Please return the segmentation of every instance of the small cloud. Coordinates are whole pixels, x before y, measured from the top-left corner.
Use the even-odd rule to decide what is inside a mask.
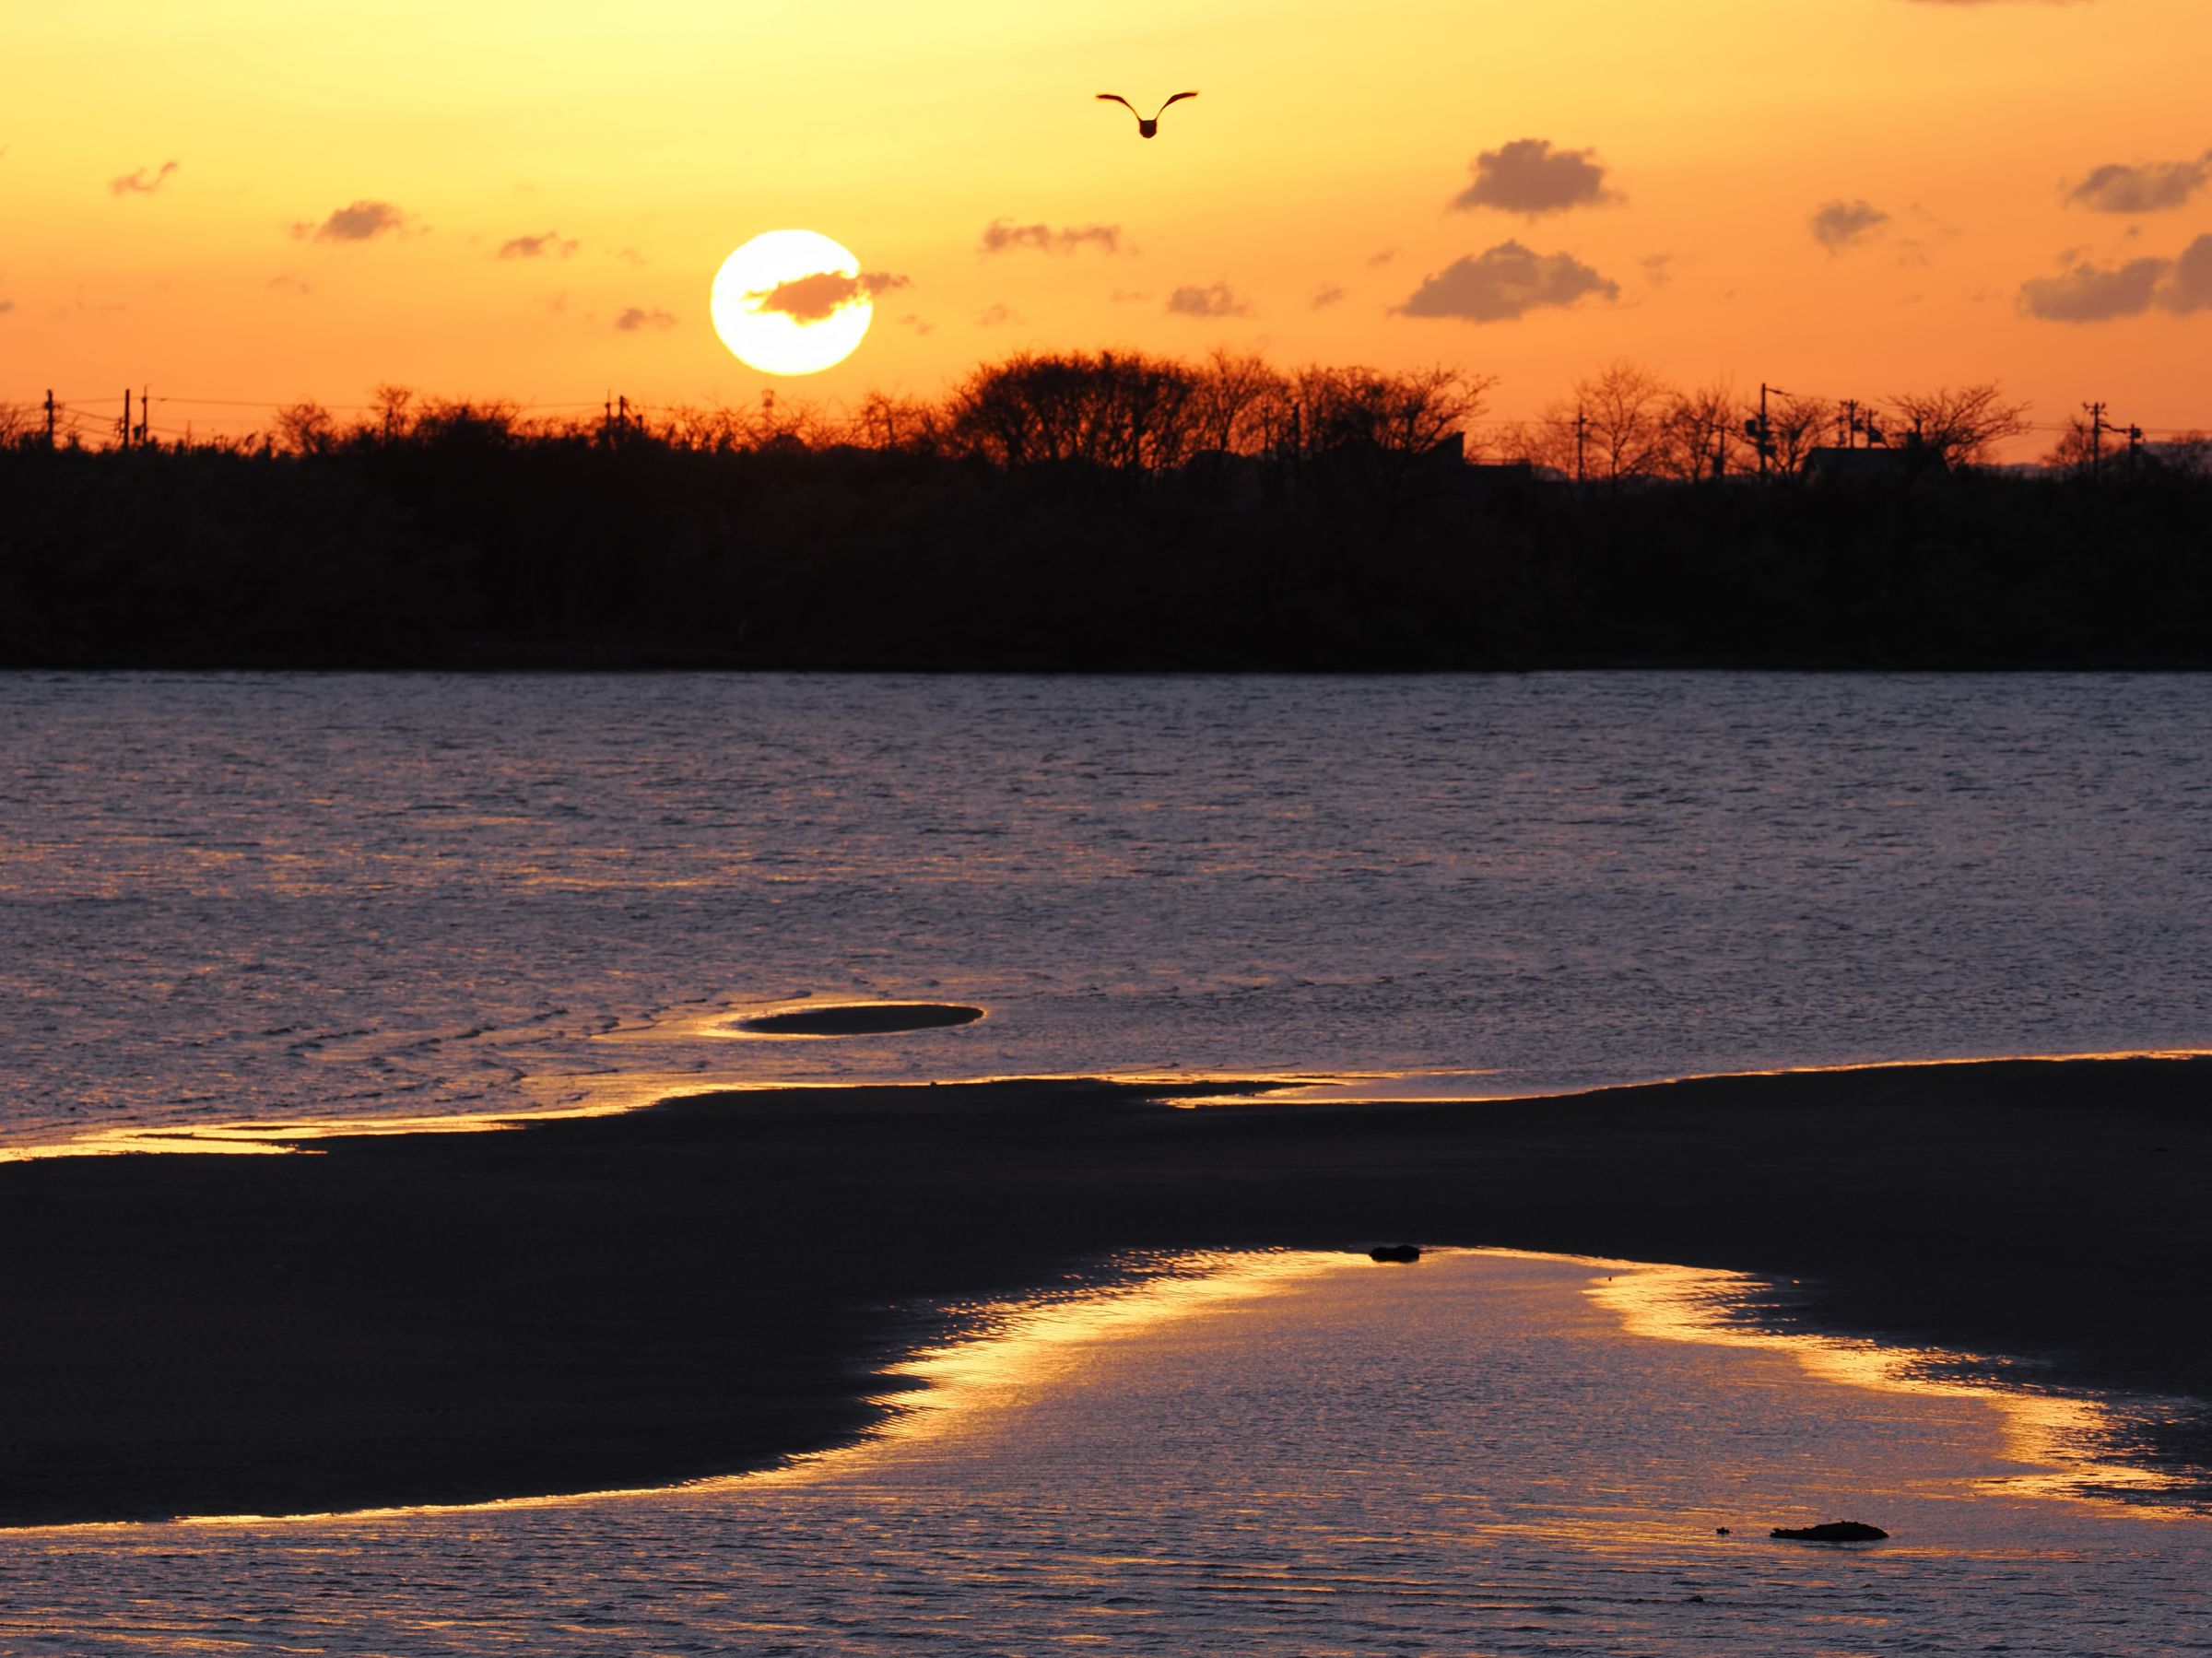
[[[660,309],[646,309],[633,306],[624,310],[615,318],[614,327],[619,332],[665,331],[674,327],[678,320],[671,313]]]
[[[547,257],[566,258],[572,256],[581,244],[575,239],[561,240],[556,231],[548,231],[540,235],[516,237],[500,246],[497,256],[500,260],[532,259]]]
[[[635,266],[641,266],[649,263],[649,259],[634,247],[627,246],[617,252],[615,256],[623,263]]]
[[[801,276],[747,295],[758,312],[781,313],[804,325],[823,321],[841,309],[872,300],[877,294],[911,285],[911,277],[881,272],[848,276],[830,271]]]
[[[1224,282],[1218,281],[1206,287],[1184,286],[1174,289],[1166,302],[1167,313],[1203,318],[1243,317],[1253,315],[1253,308]]]
[[[159,192],[172,174],[178,171],[179,163],[173,159],[165,162],[149,175],[148,169],[142,168],[131,174],[117,177],[110,181],[108,186],[112,194],[121,197],[132,194],[151,194]]]
[[[1904,219],[1919,229],[1919,233],[1902,236],[1893,244],[1898,265],[1905,268],[1927,268],[1932,266],[1936,251],[1961,236],[1961,228],[1945,221],[1920,203],[1914,202],[1907,210]]]
[[[320,226],[300,222],[290,227],[289,234],[295,239],[317,241],[362,242],[384,233],[400,231],[408,223],[408,216],[391,203],[372,200],[359,200],[334,211]]]
[[[2118,214],[2146,214],[2178,208],[2212,178],[2212,151],[2194,160],[2100,166],[2066,194],[2065,203],[2100,212]]]
[[[312,295],[312,288],[304,280],[289,275],[280,275],[270,279],[266,285],[267,290],[275,292],[287,292],[300,296]]]
[[[2149,311],[2160,283],[2172,267],[2172,262],[2160,258],[2142,258],[2114,268],[2102,268],[2080,262],[2060,276],[2030,279],[2019,290],[2019,304],[2030,315],[2045,320],[2084,324],[2138,315]]]
[[[1671,253],[1662,253],[1647,256],[1640,261],[1640,267],[1644,273],[1647,282],[1654,290],[1668,287],[1674,278],[1673,267],[1676,262],[1676,255]]]
[[[1557,150],[1547,139],[1523,138],[1478,155],[1469,167],[1474,179],[1449,205],[1455,211],[1487,207],[1533,218],[1618,200],[1605,185],[1606,167],[1594,159],[1594,149]]]
[[[1809,220],[1812,236],[1833,254],[1853,245],[1890,219],[1891,216],[1862,199],[1848,201],[1838,199],[1823,205]]]
[[[6,314],[16,311],[16,302],[11,299],[0,300],[0,314]],[[0,155],[5,155],[5,150],[0,150]]]
[[[919,336],[925,336],[935,331],[935,324],[925,321],[917,314],[910,313],[898,319],[900,325],[910,328]]]
[[[1369,267],[1377,268],[1386,265],[1395,259],[1399,251],[1394,247],[1380,251],[1369,256],[1366,263]]]
[[[1115,303],[1132,303],[1147,301],[1152,298],[1151,290],[1139,290],[1116,288],[1111,293],[1111,300]]]
[[[1041,223],[1018,226],[1001,218],[984,228],[978,251],[984,256],[1025,248],[1050,253],[1069,253],[1086,245],[1094,245],[1110,255],[1120,252],[1121,226],[1098,224],[1055,229]]]
[[[539,296],[533,302],[542,306],[555,315],[565,313],[568,307],[568,295],[564,292],[559,292],[550,295]]]
[[[2174,261],[2167,280],[2158,293],[2159,305],[2180,315],[2212,309],[2212,233],[2197,237]]]
[[[1324,309],[1341,302],[1347,296],[1347,290],[1339,285],[1331,284],[1316,288],[1310,300],[1311,308],[1316,310]]]
[[[1478,257],[1463,257],[1441,273],[1426,277],[1420,287],[1396,312],[1408,316],[1453,318],[1478,323],[1515,320],[1536,309],[1571,306],[1591,294],[1618,300],[1620,286],[1566,253],[1539,254],[1513,240],[1491,248]]]
[[[975,320],[975,325],[982,328],[991,328],[1026,321],[1004,302],[995,302],[978,314]]]

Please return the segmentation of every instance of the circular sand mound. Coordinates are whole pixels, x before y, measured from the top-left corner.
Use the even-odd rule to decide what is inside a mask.
[[[969,1005],[926,1003],[867,1003],[801,1008],[739,1020],[735,1029],[754,1033],[774,1035],[834,1036],[878,1034],[962,1025],[983,1017],[983,1009]]]

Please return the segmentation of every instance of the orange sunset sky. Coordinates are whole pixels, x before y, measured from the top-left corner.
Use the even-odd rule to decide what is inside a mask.
[[[245,429],[278,401],[360,404],[376,382],[549,406],[753,400],[768,382],[727,353],[708,322],[708,287],[725,254],[761,229],[803,226],[849,246],[880,286],[873,328],[854,357],[785,394],[933,394],[982,359],[1022,348],[1260,349],[1279,362],[1447,363],[1497,378],[1493,416],[1529,415],[1611,359],[1630,357],[1671,379],[1864,399],[1995,377],[2054,424],[2094,397],[2154,431],[2212,425],[2212,7],[2204,0],[1588,0],[1571,6],[1401,0],[1113,0],[1113,4],[497,0],[87,0],[11,9],[0,58],[0,401],[109,397],[150,383],[160,429]],[[1148,143],[1102,89],[1145,107],[1192,87]]]

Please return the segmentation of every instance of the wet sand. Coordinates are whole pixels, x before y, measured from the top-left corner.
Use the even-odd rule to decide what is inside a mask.
[[[2212,1061],[2122,1060],[1937,1066],[1691,1081],[1536,1102],[1171,1108],[1155,1090],[1077,1082],[770,1091],[686,1099],[625,1116],[540,1122],[512,1132],[324,1139],[313,1156],[78,1158],[0,1166],[0,1523],[324,1511],[650,1485],[754,1467],[864,1429],[877,1366],[930,1329],[924,1299],[1010,1293],[1094,1269],[1102,1252],[1133,1248],[1483,1243],[1727,1267],[1802,1279],[1790,1316],[1889,1339],[2048,1359],[2053,1382],[2212,1397],[2212,1333],[2202,1314],[2212,1244]],[[2212,1463],[2202,1416],[2174,1423],[2146,1454]]]

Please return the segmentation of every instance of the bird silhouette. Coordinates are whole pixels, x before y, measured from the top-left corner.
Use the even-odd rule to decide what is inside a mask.
[[[1159,120],[1165,108],[1176,101],[1198,96],[1197,91],[1178,92],[1168,99],[1151,117],[1145,117],[1125,99],[1117,94],[1104,93],[1096,95],[1097,100],[1120,103],[1137,118],[1139,136],[1148,139],[1157,135]]]

